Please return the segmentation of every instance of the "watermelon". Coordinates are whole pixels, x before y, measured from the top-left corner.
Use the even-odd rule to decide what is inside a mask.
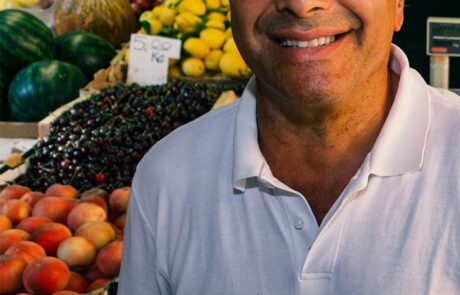
[[[11,9],[0,11],[0,67],[4,67],[9,68],[12,72],[16,72],[28,65],[34,62],[46,59],[50,59],[54,56],[55,42],[51,32],[41,20],[29,13],[21,10]]]
[[[8,98],[9,96],[10,111],[13,119],[20,121],[39,121],[60,106],[78,97],[79,95],[79,89],[86,85],[87,80],[81,70],[75,66],[65,62],[54,60],[47,60],[45,61],[35,62],[22,70],[14,77],[10,84]]]
[[[94,74],[100,69],[106,68],[110,65],[110,61],[115,57],[116,51],[112,44],[104,39],[94,34],[86,32],[69,32],[56,37],[56,59],[71,63],[80,68],[88,80],[92,80]]]

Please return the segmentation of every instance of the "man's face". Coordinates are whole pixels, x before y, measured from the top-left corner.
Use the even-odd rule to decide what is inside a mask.
[[[243,57],[266,89],[279,97],[289,97],[316,102],[340,97],[358,91],[377,73],[386,71],[392,36],[394,31],[400,29],[403,19],[403,0],[231,0],[232,16],[232,28],[235,40]]]

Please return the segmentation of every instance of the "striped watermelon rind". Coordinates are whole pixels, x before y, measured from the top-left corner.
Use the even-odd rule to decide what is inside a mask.
[[[13,79],[10,84],[8,93],[11,117],[15,120],[28,122],[40,120],[62,105],[78,97],[80,89],[86,85],[87,80],[81,70],[75,66],[65,62],[54,60],[46,60],[44,61],[36,62],[21,70]]]
[[[92,80],[94,74],[100,69],[107,68],[110,64],[111,60],[116,56],[116,50],[110,42],[94,34],[86,32],[69,32],[56,37],[56,59],[73,64],[80,68],[87,78],[88,80]]]
[[[7,9],[0,12],[0,65],[9,69],[13,72],[17,72],[24,67],[36,61],[53,58],[55,49],[55,41],[51,32],[41,20],[29,13],[21,10],[13,9]]]

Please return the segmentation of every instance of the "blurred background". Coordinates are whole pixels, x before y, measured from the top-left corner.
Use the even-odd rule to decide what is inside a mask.
[[[395,34],[394,38],[394,42],[405,51],[409,59],[411,67],[419,71],[426,81],[429,82],[430,59],[426,52],[426,21],[428,17],[451,17],[460,18],[460,12],[459,8],[460,0],[441,0],[437,1],[427,0],[406,0],[405,17],[404,24],[401,31]],[[450,57],[450,69],[449,84],[450,88],[460,88],[460,57]]]

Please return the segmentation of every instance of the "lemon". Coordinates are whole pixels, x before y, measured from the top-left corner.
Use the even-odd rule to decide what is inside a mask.
[[[238,50],[235,42],[233,38],[233,36],[225,41],[225,43],[223,47],[224,52],[238,52]]]
[[[229,0],[221,0],[221,2],[222,6],[229,7],[230,5]]]
[[[231,77],[238,78],[244,78],[249,76],[251,72],[238,52],[227,52],[222,55],[219,63],[219,67],[222,73]]]
[[[225,29],[225,24],[222,22],[214,20],[210,20],[206,22],[205,27],[210,28],[218,29],[219,30],[224,31]]]
[[[193,14],[198,15],[200,16],[205,14],[206,12],[206,5],[200,0],[184,0],[178,5],[178,9],[180,13],[189,12]]]
[[[200,32],[200,39],[207,43],[209,45],[210,49],[217,49],[221,48],[225,40],[225,35],[223,34],[225,33],[220,30],[212,28],[206,28]]]
[[[154,18],[154,15],[152,11],[145,11],[140,15],[139,20],[142,21],[148,21],[153,18]]]
[[[226,19],[227,21],[231,21],[231,11],[229,10],[226,15]]]
[[[157,18],[166,26],[171,26],[173,23],[174,22],[177,11],[174,9],[166,7],[163,7],[161,11],[161,15],[160,13]]]
[[[152,35],[157,35],[163,28],[163,23],[156,19],[151,19],[147,22],[150,24],[150,29],[149,33]]]
[[[193,37],[191,38],[190,38],[185,41],[183,46],[184,50],[194,57],[199,58],[203,58],[208,54],[210,50],[210,46],[204,41],[198,38]]]
[[[219,12],[211,12],[207,15],[208,19],[208,20],[212,20],[224,23],[226,20],[226,16],[223,14]]]
[[[221,50],[213,50],[209,52],[209,54],[204,58],[204,62],[206,69],[208,69],[210,71],[218,71],[219,69],[219,63],[221,58],[223,54],[223,51]]]
[[[231,27],[230,27],[224,32],[225,40],[228,40],[229,38],[233,38],[232,31]]]
[[[181,0],[166,0],[162,3],[161,7],[162,6],[170,8],[175,8]]]
[[[175,65],[176,66],[169,67],[168,72],[168,78],[172,79],[174,78],[178,78],[182,76],[182,74],[181,70],[179,66]]]
[[[221,5],[220,0],[206,0],[206,6],[208,10],[215,10],[221,7],[219,6]]]
[[[185,13],[181,13],[175,17],[174,27],[175,26],[179,30],[184,33],[193,33],[195,30],[198,24],[202,23],[202,21],[198,16],[193,14],[189,12],[183,12]]]
[[[198,58],[190,57],[192,58],[188,58],[183,61],[181,66],[182,70],[186,76],[193,77],[199,77],[203,75],[205,70],[205,66],[202,60]]]
[[[141,27],[137,33],[138,34],[142,34],[147,35],[148,34],[146,30],[145,29]]]

